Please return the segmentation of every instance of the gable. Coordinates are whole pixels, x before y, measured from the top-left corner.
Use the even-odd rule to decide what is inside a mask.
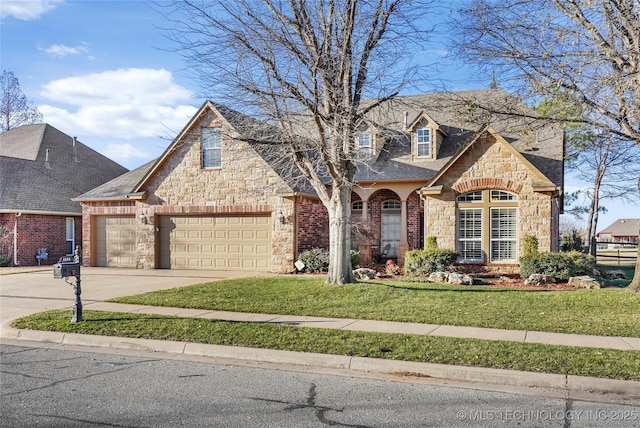
[[[446,165],[433,177],[420,192],[427,194],[440,194],[444,187],[450,186],[458,194],[481,189],[492,188],[520,193],[523,183],[529,183],[534,192],[548,192],[557,193],[560,189],[547,177],[501,136],[489,126],[485,126],[467,145],[448,161]]]

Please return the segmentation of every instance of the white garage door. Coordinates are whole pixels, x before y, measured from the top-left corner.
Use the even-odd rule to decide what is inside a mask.
[[[135,253],[135,218],[130,216],[128,217],[111,217],[101,216],[96,218],[95,247],[95,252],[96,256],[95,265],[103,267],[119,267],[136,268]]]
[[[160,230],[159,267],[169,269],[247,270],[256,271],[270,271],[271,241],[271,223],[269,214],[264,216],[208,216],[204,217],[186,216],[160,216]]]

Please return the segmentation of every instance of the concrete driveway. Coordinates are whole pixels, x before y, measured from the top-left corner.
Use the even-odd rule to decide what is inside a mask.
[[[88,267],[83,267],[81,271],[81,283],[83,308],[90,309],[92,304],[107,299],[141,293],[231,278],[265,275],[252,272],[226,271],[149,270]],[[62,279],[54,279],[52,267],[44,267],[27,272],[9,273],[11,268],[4,268],[0,280],[0,329],[4,330],[12,320],[35,313],[51,309],[71,308],[75,299],[74,288]],[[70,281],[75,284],[75,278]]]

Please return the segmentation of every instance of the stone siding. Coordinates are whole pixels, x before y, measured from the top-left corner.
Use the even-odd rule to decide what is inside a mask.
[[[534,235],[538,238],[540,251],[557,251],[558,213],[557,201],[547,193],[534,192],[533,187],[535,181],[539,179],[527,165],[522,162],[503,144],[491,137],[487,137],[477,142],[451,166],[445,174],[433,185],[443,185],[443,193],[437,196],[425,196],[425,236],[433,235],[437,237],[439,246],[443,248],[456,249],[456,199],[458,195],[471,191],[489,189],[505,190],[517,194],[518,218],[518,254],[522,254],[523,236]]]
[[[136,204],[136,215],[143,213],[151,220],[156,214],[169,215],[182,214],[199,215],[232,214],[271,214],[272,230],[271,269],[275,272],[293,272],[294,252],[294,224],[291,220],[294,213],[293,200],[275,195],[289,190],[288,186],[258,154],[247,143],[233,138],[232,130],[227,128],[224,122],[211,111],[202,116],[200,122],[194,126],[175,147],[174,151],[159,168],[147,184],[148,198]],[[201,168],[201,131],[202,127],[219,127],[223,128],[222,145],[222,166],[218,168]],[[138,251],[141,257],[141,268],[154,268],[156,256],[154,221],[150,221],[148,226],[141,225],[138,232]],[[290,219],[282,224],[280,217]]]

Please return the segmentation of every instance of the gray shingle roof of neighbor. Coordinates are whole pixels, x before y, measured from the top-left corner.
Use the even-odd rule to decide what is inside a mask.
[[[82,212],[81,205],[71,199],[128,171],[127,169],[48,124],[34,124],[19,127],[0,134],[0,211],[8,212],[21,211],[78,214]]]
[[[619,219],[612,224],[598,233],[598,235],[605,234],[610,234],[613,236],[638,236],[640,229],[640,219]]]

